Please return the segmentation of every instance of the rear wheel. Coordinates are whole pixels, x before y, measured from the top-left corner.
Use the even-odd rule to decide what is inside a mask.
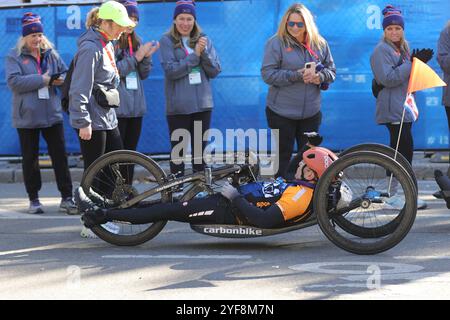
[[[97,159],[86,171],[82,180],[81,185],[86,195],[100,207],[112,209],[117,208],[126,202],[132,199],[144,191],[154,188],[164,183],[166,175],[159,165],[150,158],[138,152],[125,150],[121,150],[108,153]],[[118,222],[109,222],[105,224],[93,227],[92,230],[98,237],[107,242],[115,245],[124,246],[135,246],[146,242],[153,238],[164,228],[166,221],[162,221],[149,224],[137,225]],[[146,200],[157,203],[171,202],[172,198],[171,192],[166,190],[155,194]]]
[[[320,179],[315,190],[313,204],[321,229],[330,241],[346,251],[358,254],[376,254],[387,250],[395,246],[407,235],[415,219],[417,208],[417,194],[414,184],[407,171],[397,162],[388,156],[374,152],[362,151],[348,154],[338,159],[331,165]],[[385,174],[386,169],[391,172],[399,183],[396,194],[398,204],[389,204],[388,186]],[[331,200],[336,198],[336,188],[342,191],[342,183],[348,190],[346,200],[339,203]]]

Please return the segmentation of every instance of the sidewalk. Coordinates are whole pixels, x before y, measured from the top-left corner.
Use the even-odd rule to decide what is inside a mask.
[[[416,174],[417,180],[434,180],[434,170],[438,169],[445,173],[449,167],[448,163],[435,163],[430,161],[430,158],[426,158],[423,151],[414,152],[413,168]],[[16,161],[10,162],[12,161],[3,160],[0,156],[0,183],[23,183],[23,176],[21,164]],[[79,156],[70,156],[69,159],[70,170],[73,182],[80,182],[83,174],[83,163]],[[41,175],[43,183],[56,181],[55,180],[53,169],[47,165],[48,162],[45,157],[41,162]],[[169,171],[169,160],[157,160],[158,163],[167,174]],[[187,169],[190,167],[188,164]]]

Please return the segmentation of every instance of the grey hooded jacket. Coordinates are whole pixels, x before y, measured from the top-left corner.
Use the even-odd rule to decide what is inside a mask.
[[[160,41],[160,48],[161,62],[165,75],[165,84],[166,114],[170,115],[191,114],[211,110],[213,107],[213,101],[210,80],[216,77],[221,71],[221,66],[216,52],[210,38],[207,38],[207,46],[199,58],[194,52],[187,55],[183,48],[175,48],[172,38],[169,34],[165,34]],[[190,85],[189,81],[189,74],[194,67],[199,67],[201,76],[201,84]]]
[[[404,103],[406,99],[407,90],[412,64],[410,60],[409,53],[405,56],[400,55],[400,53],[389,44],[382,39],[374,50],[370,59],[371,67],[375,80],[384,87],[379,93],[376,103],[376,120],[378,124],[397,123],[401,123],[404,107]],[[414,118],[406,111],[404,122],[412,122]]]
[[[12,49],[6,58],[5,73],[7,83],[12,92],[12,126],[15,128],[44,128],[52,126],[63,121],[60,99],[54,86],[49,88],[49,95],[50,99],[38,99],[38,90],[44,87],[44,83],[43,76],[38,73],[37,61],[25,47],[18,56],[16,49]],[[45,67],[42,70],[43,74],[49,71],[49,75],[67,70],[66,66],[60,57],[50,49],[44,52],[41,65]]]
[[[318,85],[312,84],[304,84],[303,77],[297,70],[303,69],[307,62],[317,62],[312,56],[304,47],[296,46],[294,48],[286,47],[278,36],[274,36],[266,42],[261,72],[264,82],[270,85],[268,94],[266,104],[273,112],[283,117],[295,120],[310,118],[318,113],[321,107],[321,91]],[[319,72],[322,83],[330,83],[334,82],[336,75],[336,70],[329,46],[327,43],[324,49],[311,48],[318,56],[320,61],[324,66],[323,70]]]
[[[90,123],[93,130],[111,130],[117,127],[117,120],[115,110],[111,108],[106,109],[98,105],[92,93],[94,86],[103,87],[109,89],[115,88],[119,82],[119,76],[117,75],[108,55],[106,49],[110,52],[112,59],[115,57],[114,48],[111,42],[106,43],[100,33],[92,28],[90,28],[78,38],[78,50],[74,58],[74,68],[72,76],[72,80],[69,92],[69,106],[70,122],[73,127],[79,129],[87,127]],[[107,44],[104,49],[102,44],[101,39]]]
[[[438,52],[437,59],[440,66],[444,73],[444,80],[447,84],[447,86],[443,88],[443,97],[442,102],[444,106],[450,107],[450,87],[449,89],[450,83],[450,24],[449,22],[445,29],[441,32],[438,43]]]
[[[140,62],[137,62],[134,56],[129,56],[129,49],[124,49],[116,48],[116,57],[117,65],[121,79],[121,81],[118,89],[120,94],[120,107],[115,110],[118,118],[142,117],[146,112],[147,108],[143,86],[143,80],[147,79],[152,67],[152,62],[151,57],[145,58]],[[126,76],[132,72],[136,72],[137,76],[137,90],[131,90],[126,88]]]

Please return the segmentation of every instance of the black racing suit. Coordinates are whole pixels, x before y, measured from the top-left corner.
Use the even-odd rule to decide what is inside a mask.
[[[239,224],[250,225],[262,228],[275,228],[284,226],[290,222],[296,221],[299,217],[309,212],[314,185],[300,181],[288,184],[279,178],[273,182],[269,183],[258,182],[250,183],[239,188],[240,195],[231,202],[220,194],[216,194],[202,198],[196,198],[183,202],[147,204],[143,203],[137,208],[103,210],[105,221],[120,221],[135,224],[143,224],[167,220],[186,222],[193,224],[223,224],[234,225]]]

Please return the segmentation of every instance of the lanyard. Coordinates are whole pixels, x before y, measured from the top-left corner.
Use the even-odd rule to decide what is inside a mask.
[[[40,50],[38,47],[37,52],[37,59],[36,57],[37,63],[37,70],[39,75],[42,75],[41,63],[41,59]]]
[[[131,35],[128,35],[128,39],[129,49],[130,56],[133,56],[133,48],[132,44]]]
[[[100,39],[101,42],[103,47],[104,48],[113,67],[117,76],[119,74],[119,72],[115,63],[115,59],[113,57],[106,44],[103,40],[104,39]],[[107,37],[103,32],[99,31],[102,36],[106,39],[107,39]]]
[[[319,57],[310,47],[307,41],[306,44],[302,43],[301,44],[310,54],[313,57],[318,61],[320,61]]]

